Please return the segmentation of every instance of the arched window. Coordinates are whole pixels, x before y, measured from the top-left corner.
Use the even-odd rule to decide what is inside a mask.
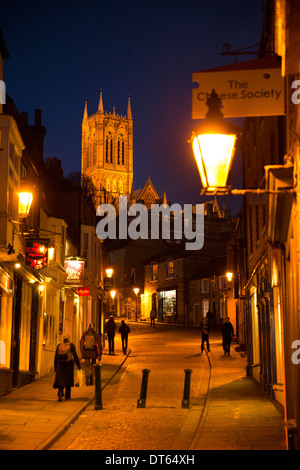
[[[117,186],[116,181],[117,180],[113,179],[113,190],[112,190],[115,194],[117,191]]]
[[[110,182],[109,178],[107,178],[106,183],[106,189],[109,193],[110,189]]]
[[[121,160],[121,158],[120,160],[121,152],[121,142],[120,137],[118,137],[117,148],[117,162],[119,166]]]
[[[105,141],[105,159],[106,163],[113,163],[113,137],[111,132],[109,131],[106,136]]]
[[[117,152],[117,160],[118,164],[120,164],[124,165],[124,159],[125,161],[124,154],[125,145],[124,141],[124,137],[122,134],[118,137]]]
[[[122,143],[122,165],[126,164],[125,163],[125,142],[123,138]]]
[[[107,135],[106,137],[105,143],[105,147],[106,163],[110,162],[109,161],[109,143],[108,145],[109,139]]]
[[[110,139],[110,163],[113,163],[113,139],[111,134]]]

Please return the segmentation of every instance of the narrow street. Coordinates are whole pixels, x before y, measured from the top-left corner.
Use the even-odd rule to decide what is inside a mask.
[[[89,405],[76,421],[58,441],[52,446],[51,450],[162,450],[239,449],[285,449],[282,413],[251,379],[246,379],[245,374],[246,359],[232,349],[231,356],[224,356],[219,332],[212,332],[210,358],[212,365],[211,382],[209,363],[206,354],[201,355],[201,341],[199,329],[164,325],[152,327],[147,324],[132,324],[129,345],[131,352],[119,372],[102,392],[103,410],[94,410],[94,404]],[[137,408],[137,401],[140,396],[142,372],[145,368],[149,369],[146,408]],[[181,408],[184,387],[185,369],[192,369],[190,395],[190,409]],[[115,354],[122,355],[120,340],[117,336]],[[207,387],[210,382],[210,391],[207,397]],[[106,348],[102,360],[105,364]]]

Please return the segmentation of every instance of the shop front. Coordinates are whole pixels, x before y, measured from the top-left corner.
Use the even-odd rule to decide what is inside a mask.
[[[158,321],[171,322],[175,323],[177,320],[177,289],[169,289],[171,290],[158,291]]]

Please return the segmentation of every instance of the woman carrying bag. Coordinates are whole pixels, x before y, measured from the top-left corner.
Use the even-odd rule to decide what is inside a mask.
[[[63,394],[65,388],[65,400],[71,399],[71,387],[74,387],[74,360],[79,370],[81,370],[80,362],[74,344],[70,340],[70,336],[66,333],[63,337],[63,342],[58,345],[56,351],[54,361],[54,368],[56,373],[54,382],[53,387],[58,389],[58,401],[62,401]]]

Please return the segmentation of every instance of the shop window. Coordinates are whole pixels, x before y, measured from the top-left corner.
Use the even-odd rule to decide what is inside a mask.
[[[169,291],[165,291],[159,292],[158,298],[159,314],[158,319],[159,321],[163,320],[163,317],[167,315],[176,315],[177,311],[177,304],[176,306],[177,295],[176,290],[171,290]]]

